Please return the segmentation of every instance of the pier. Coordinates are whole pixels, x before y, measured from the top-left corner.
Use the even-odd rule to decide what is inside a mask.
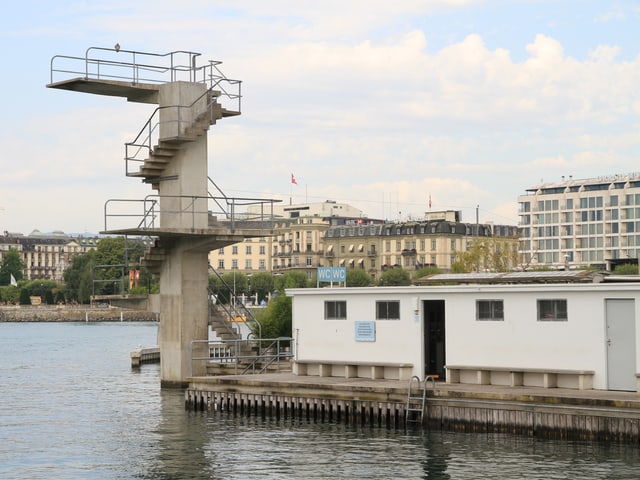
[[[521,387],[436,383],[434,388],[428,388],[423,421],[419,422],[407,415],[408,382],[397,380],[297,376],[290,373],[209,377],[193,377],[185,393],[185,408],[193,410],[207,410],[219,415],[225,414],[269,417],[294,420],[299,419],[320,422],[334,422],[373,428],[413,428],[421,423],[424,427],[467,432],[487,432],[508,433],[546,438],[635,443],[640,442],[640,396],[634,392],[620,392],[597,390],[580,390],[559,388]]]
[[[153,347],[141,347],[134,350],[130,353],[131,361],[131,368],[138,368],[143,364],[156,363],[160,363],[160,349],[157,345]]]

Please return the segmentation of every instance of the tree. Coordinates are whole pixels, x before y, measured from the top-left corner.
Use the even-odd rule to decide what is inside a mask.
[[[218,302],[226,304],[230,303],[234,293],[237,296],[248,293],[248,279],[247,275],[241,272],[229,272],[219,277],[216,275],[209,275],[209,289],[217,298]]]
[[[76,255],[73,259],[72,264],[64,273],[64,277],[67,293],[67,300],[72,300],[81,303],[89,303],[93,290],[93,267],[95,264],[96,250],[91,250],[84,254]]]
[[[614,274],[619,275],[637,275],[639,274],[638,265],[630,264],[619,264],[621,265],[616,265],[616,266],[613,271]]]
[[[517,251],[509,247],[509,244],[500,239],[492,237],[474,238],[465,252],[456,252],[455,259],[451,267],[452,272],[457,273],[466,273],[479,271],[504,272],[513,268],[518,262]]]
[[[365,271],[361,269],[351,269],[346,271],[346,283],[347,287],[365,287],[370,285],[372,281],[371,276]]]
[[[403,286],[410,285],[411,281],[409,272],[401,268],[392,268],[383,272],[380,278],[379,285],[382,286]]]
[[[273,275],[269,273],[264,272],[260,272],[252,275],[250,279],[250,287],[252,292],[255,292],[257,297],[256,300],[258,304],[263,300],[265,300],[271,292],[273,292],[275,287],[275,283]]]
[[[20,280],[24,277],[22,273],[26,266],[23,261],[18,251],[14,248],[10,248],[8,251],[4,252],[1,265],[0,263],[0,285],[9,285],[11,282],[11,274],[16,280]]]
[[[31,303],[29,291],[25,288],[22,288],[20,292],[19,303],[21,305],[30,305]]]
[[[306,288],[310,285],[307,277],[305,273],[301,271],[290,271],[278,276],[277,276],[275,281],[277,290],[280,290],[288,288]]]
[[[416,279],[431,275],[438,274],[442,273],[441,269],[438,268],[434,266],[427,266],[419,269],[414,273],[413,278]]]
[[[283,291],[279,291],[277,295],[270,301],[266,308],[257,313],[257,318],[262,327],[262,338],[292,337],[292,301],[291,297],[287,297]]]

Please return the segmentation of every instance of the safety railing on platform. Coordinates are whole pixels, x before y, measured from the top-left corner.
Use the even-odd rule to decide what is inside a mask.
[[[114,48],[90,47],[86,50],[84,57],[57,55],[52,57],[50,65],[50,83],[76,78],[127,82],[135,85],[140,83],[159,84],[178,81],[183,81],[206,84],[209,90],[214,88],[237,105],[232,110],[240,112],[241,92],[241,81],[227,78],[218,67],[223,62],[210,60],[207,64],[197,65],[197,58],[201,53],[180,50],[162,54],[135,51],[123,49],[117,44]]]
[[[151,194],[142,199],[109,199],[104,204],[104,230],[110,231],[129,229],[140,231],[151,231],[162,227],[161,219],[180,216],[182,220],[177,224],[192,230],[209,227],[212,220],[213,225],[233,231],[240,229],[257,229],[272,232],[274,227],[274,204],[281,200],[238,197],[181,195],[163,195]],[[185,225],[184,216],[189,219],[189,223]],[[169,219],[169,224],[175,224]]]
[[[293,357],[292,346],[292,337],[282,337],[272,339],[254,339],[221,341],[195,340],[191,341],[191,372],[193,372],[196,362],[204,362],[208,364],[218,364],[233,365],[235,374],[253,374],[264,373],[274,364],[276,369],[280,369],[280,362],[290,361]]]

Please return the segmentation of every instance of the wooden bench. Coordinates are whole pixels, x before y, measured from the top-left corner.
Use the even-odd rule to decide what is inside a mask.
[[[526,386],[535,386],[547,388],[571,388],[584,390],[593,388],[593,377],[595,372],[591,370],[585,370],[522,368],[475,366],[446,365],[446,383],[461,383],[487,385]]]
[[[337,377],[352,378],[388,379],[403,380],[409,380],[413,374],[413,364],[407,363],[370,362],[344,361],[311,360],[296,360],[293,364],[293,374],[303,376]]]

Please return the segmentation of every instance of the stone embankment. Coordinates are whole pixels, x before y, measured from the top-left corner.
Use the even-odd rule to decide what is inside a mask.
[[[48,306],[0,306],[0,322],[77,322],[81,321],[96,322],[107,322],[118,321],[137,322],[158,321],[157,313],[140,310],[125,309],[114,307],[94,307],[87,305],[70,305]]]

